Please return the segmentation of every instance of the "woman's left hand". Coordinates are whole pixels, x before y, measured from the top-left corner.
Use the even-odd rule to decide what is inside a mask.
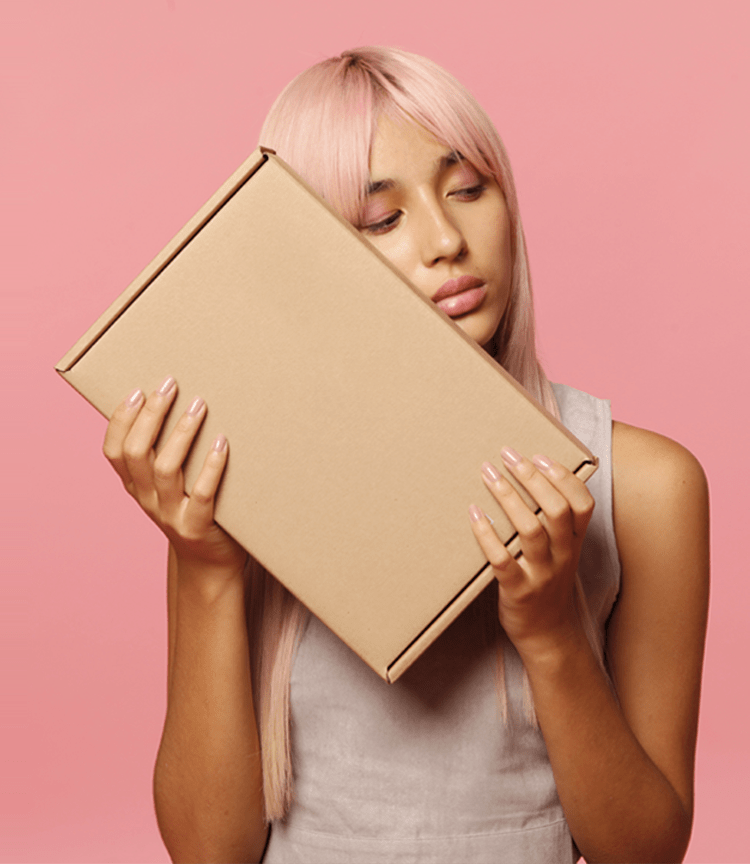
[[[502,452],[504,466],[523,486],[541,509],[538,515],[524,502],[520,494],[495,466],[485,462],[481,469],[484,482],[518,533],[523,554],[518,560],[514,559],[496,533],[487,517],[473,504],[470,509],[471,524],[476,538],[493,569],[499,584],[499,617],[501,625],[521,656],[562,645],[573,633],[583,631],[575,599],[576,574],[584,536],[594,508],[594,499],[583,482],[565,467],[544,456],[535,456],[529,461],[507,446]]]

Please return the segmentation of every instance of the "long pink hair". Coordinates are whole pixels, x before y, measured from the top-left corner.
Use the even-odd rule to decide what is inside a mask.
[[[369,157],[379,118],[383,113],[416,121],[445,145],[455,150],[486,175],[494,176],[504,193],[510,217],[514,256],[510,302],[494,340],[494,355],[504,368],[558,418],[558,405],[536,355],[532,294],[525,242],[510,163],[500,137],[485,112],[463,86],[433,61],[398,49],[369,47],[344,52],[341,56],[322,61],[299,75],[285,88],[271,108],[260,134],[260,144],[273,149],[346,219],[357,224],[369,178]],[[269,574],[254,563],[252,572],[249,616],[257,719],[261,742],[266,816],[269,820],[284,817],[293,795],[289,722],[289,687],[294,652],[307,616],[304,608]],[[506,707],[502,668],[500,663],[499,697],[504,714]],[[585,615],[591,639],[596,639],[589,615]]]

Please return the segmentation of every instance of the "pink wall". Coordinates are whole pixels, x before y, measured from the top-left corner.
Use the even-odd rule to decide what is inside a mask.
[[[663,431],[694,449],[708,471],[714,498],[714,586],[697,775],[697,816],[689,862],[750,860],[750,829],[744,806],[750,765],[744,672],[750,637],[745,619],[750,602],[745,552],[747,503],[740,487],[748,421],[746,323],[749,317],[748,204],[750,197],[747,40],[750,6],[742,0],[634,0],[502,3],[493,0],[424,4],[399,0],[254,3],[186,0],[30,0],[4,4],[0,22],[2,190],[2,369],[12,371],[4,394],[2,527],[6,563],[2,610],[4,730],[0,855],[5,862],[166,861],[152,817],[149,783],[164,705],[164,543],[125,495],[99,452],[105,422],[52,372],[54,362],[254,147],[261,118],[276,92],[294,73],[318,59],[356,44],[391,43],[434,57],[470,86],[499,124],[516,167],[538,298],[542,351],[552,377],[612,399],[617,418]]]

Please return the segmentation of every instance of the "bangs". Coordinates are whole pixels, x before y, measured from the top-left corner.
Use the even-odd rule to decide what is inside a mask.
[[[313,67],[291,82],[278,98],[261,131],[260,143],[272,148],[344,218],[355,224],[360,213],[369,176],[370,150],[382,97],[365,71],[340,57]]]
[[[448,73],[436,64],[403,52],[388,50],[388,63],[383,61],[383,49],[371,48],[349,52],[318,64],[294,79],[281,94],[272,108],[261,132],[261,143],[275,150],[298,173],[346,220],[357,225],[364,207],[366,190],[370,179],[369,162],[378,120],[382,114],[421,125],[443,145],[458,153],[484,175],[493,177],[503,191],[512,213],[515,205],[515,192],[502,143],[491,121],[469,93]]]

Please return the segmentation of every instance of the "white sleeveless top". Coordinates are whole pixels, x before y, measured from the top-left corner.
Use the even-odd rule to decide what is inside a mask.
[[[499,712],[496,686],[497,648],[485,625],[495,611],[491,590],[465,611],[395,684],[386,684],[313,615],[300,643],[291,679],[292,741],[296,797],[285,820],[274,823],[263,864],[409,864],[415,862],[458,864],[551,864],[575,861],[577,856],[559,800],[541,732],[525,719],[522,703],[522,662],[505,639],[505,673],[509,704],[507,723]],[[609,403],[568,387],[553,384],[564,424],[599,457],[600,467],[587,484],[597,502],[585,541],[579,570],[594,619],[603,630],[618,592],[620,571],[612,521],[611,418]]]

